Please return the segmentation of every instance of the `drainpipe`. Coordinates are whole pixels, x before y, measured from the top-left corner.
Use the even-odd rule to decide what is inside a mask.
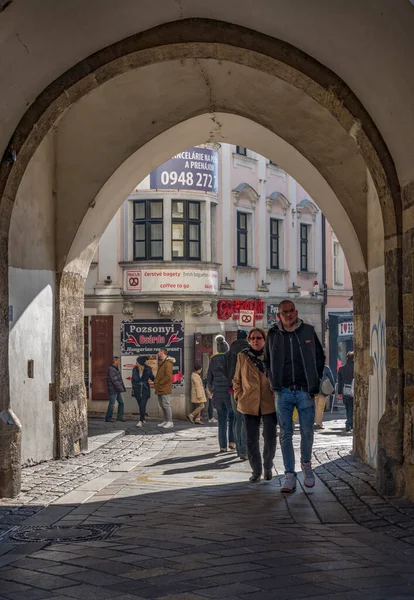
[[[326,220],[324,215],[322,213],[322,278],[323,296],[323,300],[321,308],[322,330],[322,344],[324,349],[326,345],[325,342],[326,327],[325,323],[326,319],[327,291],[326,272]]]

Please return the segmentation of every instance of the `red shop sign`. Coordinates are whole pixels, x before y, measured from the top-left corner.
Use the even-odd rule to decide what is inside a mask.
[[[235,320],[238,320],[240,314],[240,310],[251,310],[255,311],[255,316],[257,320],[263,319],[265,309],[265,305],[263,301],[259,299],[249,299],[245,300],[219,300],[217,307],[217,312],[219,320],[227,320],[231,318]]]

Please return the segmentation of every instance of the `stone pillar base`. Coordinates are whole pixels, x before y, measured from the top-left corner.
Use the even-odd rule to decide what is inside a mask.
[[[21,483],[21,425],[16,415],[10,409],[0,412],[0,497],[11,498],[16,496],[20,493]]]

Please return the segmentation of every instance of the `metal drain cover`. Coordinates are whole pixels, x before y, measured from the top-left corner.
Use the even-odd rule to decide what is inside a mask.
[[[117,527],[116,525],[97,525],[57,526],[23,526],[13,529],[8,532],[8,539],[20,542],[66,542],[102,540],[107,538],[114,532]]]

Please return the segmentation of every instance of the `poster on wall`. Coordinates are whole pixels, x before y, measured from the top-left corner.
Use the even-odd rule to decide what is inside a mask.
[[[150,189],[169,189],[194,190],[217,193],[218,191],[218,155],[217,151],[206,148],[192,147],[183,152],[179,153],[150,173]]]
[[[166,319],[152,320],[129,319],[121,321],[121,362],[122,374],[126,387],[131,387],[131,383],[132,369],[138,356],[149,355],[151,359],[147,362],[153,369],[155,375],[157,370],[157,354],[160,348],[166,348],[170,357],[175,359],[172,378],[173,387],[184,388],[184,322],[180,320],[170,320]]]
[[[278,320],[277,317],[278,309],[278,305],[276,304],[268,304],[267,307],[267,327],[271,327],[276,324]]]

